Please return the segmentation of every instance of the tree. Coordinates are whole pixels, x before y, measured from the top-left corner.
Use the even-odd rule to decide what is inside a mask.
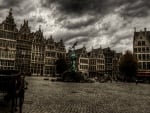
[[[122,75],[123,74],[124,75],[124,79],[127,81],[129,81],[133,79],[133,76],[134,78],[137,72],[138,65],[137,60],[134,55],[133,55],[131,51],[126,51],[124,55],[120,58],[119,67],[119,69]]]
[[[62,73],[66,71],[68,67],[65,59],[63,58],[59,58],[56,62],[56,72],[61,75]]]

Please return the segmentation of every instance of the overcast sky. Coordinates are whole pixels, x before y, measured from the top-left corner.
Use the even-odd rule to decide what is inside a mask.
[[[18,29],[23,22],[24,18],[29,21],[29,24],[33,32],[38,29],[40,25],[43,30],[45,38],[47,38],[52,34],[55,41],[60,41],[58,40],[63,39],[66,45],[66,48],[69,48],[77,39],[78,43],[77,48],[81,47],[85,45],[89,51],[92,47],[96,48],[101,47],[105,48],[106,47],[110,47],[118,52],[122,52],[128,49],[132,51],[132,42],[134,31],[134,27],[136,27],[138,31],[144,29],[145,26],[149,31],[150,27],[150,4],[149,0],[0,0],[0,22],[5,19],[6,15],[8,14],[9,8],[13,8],[13,14],[18,27]]]

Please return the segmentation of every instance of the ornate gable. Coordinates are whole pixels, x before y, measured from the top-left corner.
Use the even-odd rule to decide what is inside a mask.
[[[34,42],[37,43],[42,44],[46,41],[44,41],[43,31],[42,33],[41,28],[39,28],[39,30],[34,33]]]
[[[46,43],[49,44],[55,44],[54,41],[53,37],[52,36],[51,34],[50,38],[47,39]]]
[[[150,31],[146,31],[146,27],[144,31],[136,32],[135,30],[134,35],[134,42],[133,42],[135,46],[141,46],[144,45],[142,46],[148,45],[149,47],[150,43]]]
[[[12,13],[12,7],[9,11],[9,13],[5,20],[2,22],[1,27],[1,28],[5,30],[17,32],[18,31],[15,23],[14,20]]]
[[[28,25],[28,21],[24,20],[24,24],[22,25],[21,26],[19,33],[24,34],[29,34],[30,32],[30,27]]]
[[[80,55],[82,57],[88,57],[88,56],[85,46],[82,48],[82,51]]]

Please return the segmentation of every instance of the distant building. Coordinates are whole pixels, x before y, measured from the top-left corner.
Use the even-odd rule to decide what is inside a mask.
[[[136,31],[136,29],[135,29],[133,41],[133,50],[134,54],[136,57],[138,61],[138,74],[136,75],[141,76],[150,76],[150,31],[147,31],[145,27],[144,31]]]
[[[43,76],[44,74],[44,66],[45,64],[44,59],[45,55],[44,57],[45,53],[45,40],[43,34],[43,33],[39,27],[39,30],[34,33],[33,34],[32,48],[31,51],[31,68],[30,68],[32,75],[39,76]]]
[[[89,61],[88,54],[85,47],[83,47],[80,49],[75,50],[75,52],[77,56],[77,71],[78,71],[87,76],[88,76],[89,70]]]
[[[9,13],[5,20],[0,24],[0,70],[18,70],[22,73],[27,74],[25,75],[44,76],[57,76],[56,69],[56,61],[59,59],[65,59],[70,66],[71,64],[70,56],[71,51],[70,51],[66,54],[65,44],[64,43],[62,39],[58,42],[54,42],[54,40],[51,35],[50,38],[46,39],[43,35],[43,32],[40,27],[36,32],[31,32],[31,30],[28,24],[28,20],[24,20],[23,26],[22,24],[19,30],[18,30],[13,17],[12,13],[12,9],[10,9]],[[82,48],[75,50],[76,56],[77,54],[76,64],[77,70],[85,75],[90,75],[90,77],[94,77],[106,74],[111,75],[113,74],[113,77],[117,72],[118,74],[118,57],[113,55],[116,53],[109,48],[102,49],[100,48],[96,49],[92,49],[89,53],[87,52],[85,47],[82,47]],[[150,45],[149,43],[149,39],[148,38],[150,33],[146,31],[142,32],[135,32],[134,41],[134,51],[136,55],[139,60],[139,66],[140,72],[149,72],[149,68],[150,66],[149,62],[150,54],[148,53]]]
[[[96,77],[104,75],[105,67],[105,60],[103,52],[104,51],[100,48],[96,49],[92,49],[89,53],[89,77]]]
[[[118,78],[120,74],[119,67],[119,62],[122,55],[122,53],[114,53],[114,56],[112,60],[112,79],[117,81]]]
[[[28,21],[24,20],[24,22],[21,26],[18,32],[12,13],[12,9],[10,9],[9,13],[5,20],[0,24],[0,70],[18,70],[22,73],[29,75],[42,76],[54,76],[56,73],[56,66],[55,62],[60,58],[66,58],[66,51],[65,46],[63,40],[61,40],[58,42],[53,42],[55,41],[51,37],[47,39],[44,38],[43,33],[39,27],[39,30],[35,32],[31,32],[31,30],[28,24]]]
[[[33,36],[30,30],[30,27],[28,25],[28,21],[24,20],[24,24],[22,25],[21,26],[21,27],[18,33],[17,38],[17,43],[16,50],[17,48],[16,55],[16,69],[20,71],[20,72],[26,74],[30,74],[31,72],[30,70],[31,66],[30,68],[31,64],[30,66],[31,62],[31,52],[32,44]]]
[[[66,51],[64,43],[62,39],[59,41],[60,42],[55,43],[56,49],[56,57],[59,58],[66,58]]]
[[[5,20],[0,24],[0,70],[14,70],[15,68],[15,64],[16,52],[17,36],[18,31],[15,23],[14,20],[12,13],[12,9],[10,9],[9,13]]]
[[[55,64],[57,59],[59,58],[57,58],[56,45],[52,37],[52,35],[50,38],[46,39],[45,54],[45,71],[44,69],[45,76],[55,76],[56,72],[56,64]]]
[[[105,74],[109,75],[107,76],[112,76],[112,66],[113,62],[112,61],[114,57],[114,53],[116,53],[108,47],[109,48],[104,48],[103,51],[105,58]]]

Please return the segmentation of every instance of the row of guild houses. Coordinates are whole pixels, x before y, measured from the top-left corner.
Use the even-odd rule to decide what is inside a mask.
[[[92,48],[89,52],[87,51],[85,46],[81,47],[83,48],[77,49],[75,50],[76,56],[77,54],[76,63],[77,71],[78,71],[84,74],[85,75],[89,76],[91,78],[96,77],[100,77],[106,75],[111,76],[113,80],[114,79],[116,80],[117,78],[115,77],[119,76],[120,72],[119,71],[119,61],[122,54],[121,53],[117,53],[113,50],[112,50],[108,47],[103,49],[100,47],[96,49]],[[69,55],[70,55],[72,51],[69,51],[67,54],[67,59],[69,60]],[[67,61],[69,65],[71,65],[71,61],[68,61]]]
[[[31,75],[36,75],[36,76],[40,75],[51,76],[56,74],[56,67],[55,63],[58,58],[61,57],[66,57],[66,51],[65,46],[62,39],[60,42],[54,42],[54,41],[51,35],[49,39],[44,38],[41,28],[35,32],[31,32],[31,30],[28,24],[28,21],[24,20],[23,26],[22,24],[20,28],[21,29],[17,29],[17,25],[15,23],[14,18],[12,14],[12,9],[10,9],[9,13],[5,20],[0,24],[0,70],[18,70],[22,73],[27,73]]]
[[[16,24],[15,23],[14,18],[12,14],[12,9],[10,9],[9,13],[5,20],[0,24],[0,70],[18,70],[22,73],[29,74],[27,75],[42,76],[54,76],[57,74],[56,71],[56,62],[60,57],[63,58],[68,59],[69,51],[67,54],[66,51],[65,46],[63,40],[58,41],[60,42],[55,42],[52,36],[46,39],[43,35],[43,32],[40,27],[37,31],[33,32],[31,30],[29,24],[27,20],[24,20],[23,24],[21,25],[19,29],[18,29]],[[118,74],[119,76],[119,61],[121,54],[122,53],[116,53],[113,49],[112,51],[109,47],[103,49],[100,47],[96,49],[92,48],[92,50],[88,52],[87,51],[85,47],[83,46],[82,48],[74,50],[77,56],[76,63],[77,71],[79,71],[89,76],[90,77],[95,77],[99,75],[103,75],[106,74],[112,76],[114,79]]]

